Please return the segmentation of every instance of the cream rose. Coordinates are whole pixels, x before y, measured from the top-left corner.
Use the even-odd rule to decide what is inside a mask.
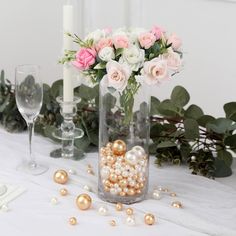
[[[158,57],[144,63],[143,72],[145,82],[150,85],[158,84],[165,80],[169,78],[167,62],[166,60],[159,57]]]
[[[85,37],[85,41],[87,40],[91,40],[91,39],[95,42],[93,43],[98,43],[99,40],[106,37],[106,32],[103,30],[98,29],[90,33]]]
[[[131,73],[131,71],[128,65],[124,64],[121,64],[113,60],[112,60],[108,62],[106,66],[107,74],[103,78],[107,83],[108,87],[112,87],[116,89],[116,90],[123,91],[127,85],[129,77],[130,77]]]
[[[145,56],[145,52],[144,50],[139,48],[139,47],[132,45],[134,46],[128,47],[130,48],[125,48],[119,61],[121,63],[127,63],[130,67],[132,71],[138,71],[138,69],[142,67],[144,62]]]
[[[115,58],[115,56],[114,49],[111,47],[105,47],[101,49],[98,54],[98,57],[102,60],[107,62]]]

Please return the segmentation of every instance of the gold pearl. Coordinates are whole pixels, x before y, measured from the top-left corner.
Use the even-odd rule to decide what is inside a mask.
[[[119,193],[121,197],[123,197],[127,194],[126,193],[122,191]]]
[[[69,218],[69,224],[72,225],[76,225],[77,224],[77,220],[76,217],[73,217]]]
[[[138,179],[138,175],[133,175],[133,177],[131,177],[135,180],[136,180]]]
[[[119,181],[119,184],[121,188],[125,188],[128,184],[128,181],[125,179],[123,179]]]
[[[122,180],[124,178],[120,175],[118,175],[118,180]]]
[[[135,190],[132,188],[130,188],[127,193],[130,197],[131,196],[135,195]]]
[[[116,160],[116,158],[114,156],[110,155],[108,156],[107,157],[107,161],[110,166],[112,166],[112,164],[114,164]]]
[[[91,169],[87,169],[87,173],[93,175],[94,175],[94,171]]]
[[[110,142],[109,141],[106,145],[107,148],[111,149],[111,148],[113,144]]]
[[[61,184],[65,184],[68,180],[68,175],[66,171],[64,170],[57,170],[54,174],[53,178],[56,183]]]
[[[143,192],[139,189],[137,189],[136,192],[136,194],[141,194]]]
[[[110,181],[116,183],[118,179],[117,176],[117,175],[112,173],[111,175],[110,173],[109,179]]]
[[[112,150],[114,155],[118,155],[118,156],[120,155],[124,155],[126,151],[126,145],[124,141],[120,140],[116,140],[113,144],[112,146]]]
[[[90,208],[92,203],[92,201],[91,197],[87,194],[80,194],[76,199],[76,203],[77,207],[81,210],[86,210]]]
[[[140,189],[140,184],[138,183],[133,187],[137,190]]]
[[[144,184],[143,183],[139,183],[140,189],[144,188]]]
[[[114,220],[112,220],[108,223],[112,226],[116,226],[116,221]]]
[[[144,219],[145,224],[149,225],[153,225],[155,222],[155,216],[153,214],[147,213],[149,214],[145,214]]]
[[[62,188],[61,190],[60,188],[60,195],[62,196],[66,196],[68,194],[68,190],[66,188]]]
[[[106,186],[104,188],[105,192],[110,192],[110,188]]]
[[[117,203],[116,206],[116,210],[118,211],[122,211],[123,209],[123,204],[121,203]]]
[[[171,206],[177,208],[183,208],[183,207],[182,203],[178,201],[173,201],[175,202],[172,202]]]
[[[133,209],[131,208],[127,208],[126,210],[126,214],[130,216],[131,215],[133,215]]]
[[[177,194],[173,192],[171,193],[170,194],[171,197],[176,197],[177,195]]]

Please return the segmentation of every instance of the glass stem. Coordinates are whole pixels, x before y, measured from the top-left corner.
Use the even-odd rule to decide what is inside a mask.
[[[29,163],[32,168],[35,168],[36,166],[36,164],[32,149],[32,138],[34,134],[34,122],[28,122],[27,125],[28,125],[29,135],[29,151],[30,163]]]

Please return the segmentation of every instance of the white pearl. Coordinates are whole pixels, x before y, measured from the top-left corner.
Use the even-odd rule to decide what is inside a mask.
[[[54,198],[51,198],[51,204],[53,205],[57,205],[58,203],[58,199],[56,197],[52,197]]]
[[[136,224],[135,219],[133,216],[128,216],[126,219],[126,224],[129,226],[134,226]]]
[[[116,169],[115,172],[115,174],[120,175],[121,174],[121,170],[120,169]]]
[[[143,157],[145,154],[145,150],[140,146],[135,146],[131,149],[136,153],[136,155],[139,159]]]
[[[91,192],[92,191],[90,186],[86,185],[84,185],[83,188],[86,192],[87,191]]]
[[[109,215],[108,214],[108,208],[105,206],[100,206],[98,210],[99,214],[103,216]]]
[[[115,187],[116,189],[119,188],[119,184],[115,183],[114,185],[114,189]]]
[[[111,188],[110,191],[111,194],[113,195],[117,195],[117,190],[115,188]]]
[[[128,188],[124,188],[123,190],[126,194],[129,190]]]
[[[133,180],[129,182],[129,185],[132,187],[136,185],[136,181]]]
[[[129,173],[127,171],[123,171],[122,174],[123,177],[128,177]]]
[[[5,185],[0,185],[0,196],[4,195],[7,191],[7,186]]]
[[[7,205],[3,204],[1,207],[1,211],[4,212],[8,212],[9,211],[9,207]]]
[[[162,197],[161,192],[157,191],[159,190],[154,190],[153,193],[153,198],[157,200],[160,200]]]
[[[76,171],[74,169],[70,169],[68,170],[69,174],[74,175],[76,175]]]
[[[136,152],[132,150],[131,150],[127,152],[126,151],[125,158],[126,162],[132,165],[136,165],[138,162],[138,156],[136,156]]]
[[[105,167],[102,168],[100,172],[101,176],[103,179],[107,179],[109,177],[110,173],[110,168],[105,166]]]

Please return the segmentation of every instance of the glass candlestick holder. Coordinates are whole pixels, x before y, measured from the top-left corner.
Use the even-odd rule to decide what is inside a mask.
[[[73,123],[73,118],[76,114],[77,110],[77,103],[78,105],[80,99],[78,97],[74,97],[73,101],[68,102],[64,101],[62,97],[57,97],[57,102],[59,103],[60,107],[60,112],[64,119],[59,129],[58,129],[53,132],[53,136],[58,139],[61,140],[61,148],[55,150],[50,153],[50,156],[54,158],[60,158],[60,157],[64,158],[77,160],[82,158],[84,155],[83,151],[79,149],[74,146],[74,140],[77,139],[81,138],[85,135],[82,129],[76,128],[74,122]]]

